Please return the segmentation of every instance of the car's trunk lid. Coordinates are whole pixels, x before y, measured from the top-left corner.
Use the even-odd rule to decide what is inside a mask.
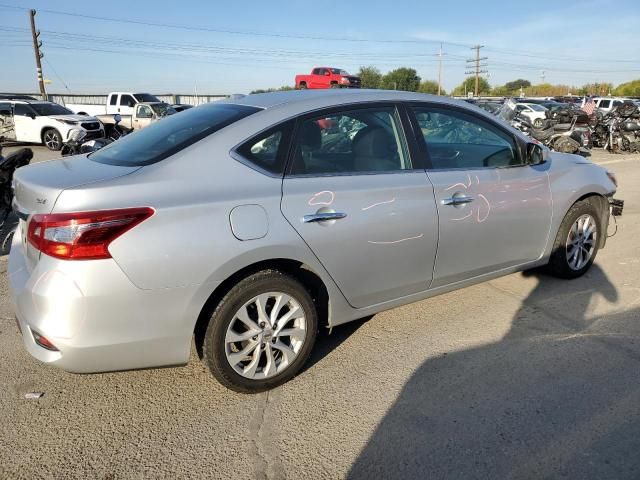
[[[13,207],[20,219],[20,227],[23,234],[22,244],[24,249],[28,267],[32,269],[39,257],[39,252],[26,241],[26,229],[29,218],[34,214],[52,212],[58,197],[66,189],[112,179],[133,173],[141,167],[114,166],[91,161],[84,156],[76,156],[63,159],[37,163],[18,169],[15,173],[13,178],[14,194]]]

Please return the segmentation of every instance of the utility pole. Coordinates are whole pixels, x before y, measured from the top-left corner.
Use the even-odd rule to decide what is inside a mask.
[[[484,47],[483,45],[477,45],[470,48],[476,51],[476,55],[475,58],[469,59],[468,58],[467,63],[474,63],[473,70],[465,72],[465,74],[475,74],[475,96],[477,97],[479,93],[479,81],[481,73],[487,73],[487,70],[482,70],[481,68],[487,67],[487,64],[481,64],[481,61],[487,60],[488,57],[480,57],[480,49]]]
[[[442,43],[440,43],[440,47],[438,57],[439,55],[439,62],[438,83],[438,96],[442,95],[441,94],[442,71],[442,54],[443,56],[442,49]]]
[[[543,85],[545,81],[545,70],[542,70],[541,74],[541,78]]]
[[[40,51],[40,47],[42,46],[42,42],[38,40],[40,33],[39,31],[36,31],[35,22],[36,9],[31,9],[29,13],[34,51],[37,69],[37,76],[41,95],[43,100],[47,101],[47,95],[45,89],[42,68],[41,63],[41,59],[43,55]]]

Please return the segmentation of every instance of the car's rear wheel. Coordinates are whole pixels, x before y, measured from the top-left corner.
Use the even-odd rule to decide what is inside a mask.
[[[205,334],[203,346],[204,359],[214,377],[225,386],[240,393],[256,393],[276,387],[290,380],[302,367],[310,355],[316,336],[318,323],[316,310],[312,298],[304,286],[292,277],[273,270],[267,270],[252,275],[237,283],[222,299],[212,313]]]
[[[305,82],[301,82],[299,85],[299,89],[307,89],[307,84]]]
[[[45,146],[49,149],[53,151],[57,151],[61,149],[63,144],[62,137],[60,133],[55,129],[51,128],[44,131],[42,137],[43,142]]]
[[[598,250],[600,240],[599,236],[606,233],[600,231],[601,221],[599,211],[588,199],[574,203],[567,213],[560,227],[556,238],[548,267],[551,273],[562,278],[576,278],[584,274],[590,268],[594,261]]]

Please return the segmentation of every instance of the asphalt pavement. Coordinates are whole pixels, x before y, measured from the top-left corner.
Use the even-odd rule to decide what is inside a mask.
[[[617,173],[626,210],[591,271],[579,280],[560,281],[536,272],[515,274],[376,315],[373,319],[347,324],[321,336],[311,361],[300,375],[283,387],[258,395],[241,395],[228,391],[215,382],[194,354],[190,363],[183,367],[89,375],[70,374],[37,362],[25,352],[9,306],[5,259],[0,259],[0,478],[85,478],[108,479],[153,478],[355,478],[492,478],[640,479],[640,229],[640,155],[611,155],[597,151],[593,158]],[[38,148],[37,159],[51,158],[51,154]],[[25,399],[29,392],[42,392],[40,399]]]

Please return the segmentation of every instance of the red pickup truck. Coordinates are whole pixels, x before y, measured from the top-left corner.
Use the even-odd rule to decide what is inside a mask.
[[[309,75],[296,75],[295,80],[295,85],[296,89],[317,89],[340,88],[360,88],[361,82],[359,77],[351,75],[344,70],[338,68],[324,67],[315,67]]]

